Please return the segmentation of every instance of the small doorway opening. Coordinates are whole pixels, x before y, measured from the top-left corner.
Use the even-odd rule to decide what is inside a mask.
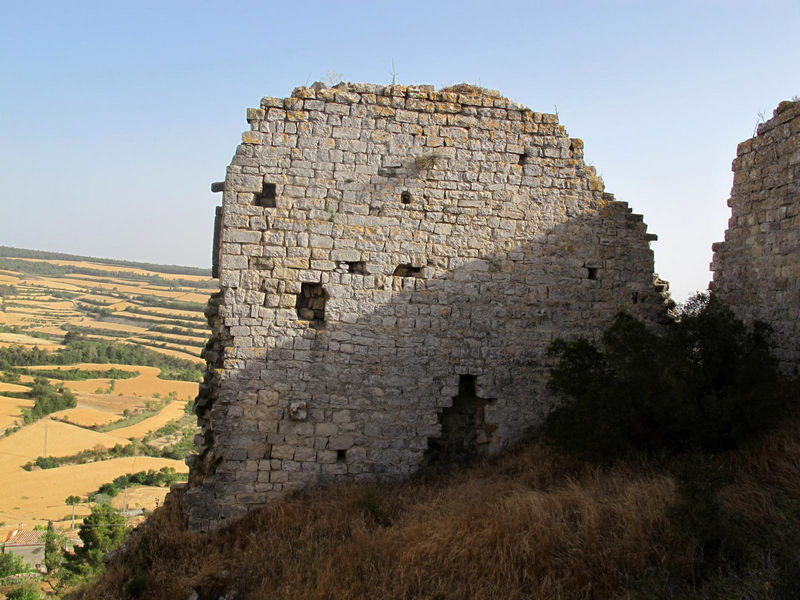
[[[458,395],[454,397],[452,405],[443,409],[439,416],[441,427],[441,437],[428,439],[428,448],[425,455],[427,463],[467,463],[479,456],[485,454],[496,426],[487,424],[485,418],[485,407],[493,400],[479,397],[476,392],[477,376],[466,374],[459,376],[459,388]]]

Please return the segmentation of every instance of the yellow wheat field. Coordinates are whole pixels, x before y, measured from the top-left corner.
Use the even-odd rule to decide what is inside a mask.
[[[112,368],[131,371],[139,371],[140,375],[130,379],[115,380],[113,395],[152,397],[156,394],[165,397],[173,392],[181,399],[196,396],[198,389],[198,383],[173,380],[158,379],[160,369],[156,367],[125,365],[80,363],[66,368],[78,368],[84,370],[104,370]],[[99,387],[108,388],[110,384],[110,379],[91,379],[93,380],[73,381],[65,382],[65,386],[74,392],[87,393],[92,393]]]
[[[71,513],[71,507],[65,504],[64,500],[71,495],[85,497],[104,483],[110,482],[119,475],[151,469],[156,470],[166,466],[172,467],[179,472],[187,472],[187,468],[182,461],[139,456],[121,458],[78,465],[66,465],[56,469],[36,470],[30,472],[19,470],[13,473],[0,473],[0,521],[15,523],[23,522],[25,528],[30,528],[37,524],[46,524],[46,520],[59,520]],[[82,505],[77,505],[76,515],[84,512]]]
[[[120,332],[121,334],[134,333],[142,333],[147,331],[146,327],[132,325],[125,323],[117,323],[109,321],[100,321],[84,318],[79,322],[81,326],[91,329],[114,331]]]
[[[179,274],[170,274],[147,270],[139,268],[113,265],[88,261],[79,261],[48,259],[39,259],[27,258],[21,260],[26,260],[32,262],[41,262],[64,266],[75,266],[81,268],[87,268],[101,271],[127,273],[149,276],[157,276],[165,280],[181,279],[188,281],[203,281],[208,279],[208,276],[201,275]]]
[[[46,326],[44,327],[38,327],[33,330],[37,332],[46,335],[57,336],[63,336],[67,332],[60,327],[56,326]]]
[[[148,399],[137,396],[122,396],[106,394],[84,394],[80,393],[76,395],[78,408],[87,408],[119,416],[122,416],[125,409],[131,410],[131,411],[144,408]]]
[[[93,288],[132,294],[137,295],[145,293],[142,286],[134,282],[118,282],[110,283],[80,278],[77,276],[68,276],[59,280],[65,283],[74,286],[79,290],[88,291],[89,287]]]
[[[30,408],[34,404],[32,400],[0,396],[0,433],[15,423],[21,416],[21,410],[24,408]]]
[[[147,346],[152,350],[170,356],[172,356],[190,361],[195,363],[205,365],[205,360],[199,356],[176,350],[170,348],[166,348]],[[125,343],[129,340],[118,340],[122,343]]]
[[[131,439],[139,439],[172,421],[180,419],[184,414],[184,410],[186,405],[186,401],[178,401],[170,403],[166,406],[157,414],[131,426],[117,429],[110,431],[109,434],[117,437],[122,444],[126,443]]]
[[[2,332],[0,335],[0,344],[7,345],[12,345],[17,344],[21,345],[34,346],[50,350],[61,346],[58,344],[47,339],[37,338],[23,334]]]
[[[171,340],[171,343],[195,350],[202,348],[208,338],[207,336],[195,336],[173,333],[149,332],[136,336],[142,338],[166,336]],[[156,340],[158,343],[160,340]]]
[[[7,392],[29,392],[30,388],[26,386],[12,383],[2,382],[0,380],[0,393]]]
[[[0,489],[6,476],[19,472],[23,464],[45,455],[45,434],[47,456],[65,456],[74,454],[82,450],[94,448],[96,446],[111,447],[120,442],[119,438],[106,433],[95,432],[72,425],[48,419],[41,419],[0,440]]]
[[[111,423],[120,419],[120,415],[113,413],[82,406],[79,400],[79,407],[68,409],[52,413],[53,418],[64,421],[83,427],[89,427]]]
[[[159,506],[163,505],[164,499],[169,490],[167,487],[145,486],[135,486],[127,489],[126,493],[121,493],[112,499],[112,506],[120,510],[143,508],[148,510],[152,510]]]
[[[203,303],[207,302],[211,294],[212,289],[207,292],[209,293],[203,293],[193,292],[183,293],[175,299],[182,301]]]
[[[20,275],[14,272],[8,271],[0,271],[0,283],[5,284],[13,284],[11,285],[17,284],[20,280]]]
[[[55,300],[48,296],[28,299],[22,298],[14,298],[14,304],[21,308],[35,308],[37,313],[43,310],[47,312],[56,312],[71,311],[74,309],[73,305],[70,301],[60,300]]]

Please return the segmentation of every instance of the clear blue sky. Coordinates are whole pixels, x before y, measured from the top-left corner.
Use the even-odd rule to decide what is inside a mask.
[[[760,114],[769,117],[779,101],[800,94],[800,5],[799,1],[639,2],[439,2],[435,1],[161,2],[19,2],[0,0],[0,244],[115,258],[209,266],[214,207],[221,199],[208,191],[210,182],[222,179],[245,124],[245,107],[257,106],[262,95],[287,97],[294,88],[339,72],[346,81],[391,83],[393,60],[398,83],[444,85],[468,82],[492,88],[537,111],[557,112],[571,136],[585,139],[587,162],[595,165],[612,193],[638,211],[660,239],[654,245],[657,272],[670,283],[678,300],[708,284],[712,242],[722,239],[729,212],[726,203],[732,181],[730,166],[738,143],[751,136]]]

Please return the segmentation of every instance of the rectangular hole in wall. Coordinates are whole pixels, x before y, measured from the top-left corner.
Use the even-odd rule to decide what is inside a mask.
[[[587,276],[589,280],[596,280],[598,277],[598,268],[596,267],[587,267]]]
[[[328,296],[320,283],[313,283],[303,282],[301,285],[301,293],[297,295],[296,308],[298,318],[318,324],[324,323],[325,315],[325,305]]]
[[[340,450],[337,450],[336,462],[339,463],[345,463],[346,461],[346,450],[342,449],[338,449]]]
[[[276,185],[273,183],[264,183],[262,187],[262,191],[255,196],[255,205],[263,207],[274,208],[276,205]]]
[[[366,274],[366,266],[365,262],[361,261],[355,261],[351,262],[347,262],[348,273],[357,274]]]
[[[423,276],[421,272],[423,267],[414,267],[409,264],[405,265],[398,265],[393,273],[393,276],[398,277],[411,277],[422,278]]]

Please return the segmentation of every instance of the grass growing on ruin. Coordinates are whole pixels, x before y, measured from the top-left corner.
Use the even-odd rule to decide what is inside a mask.
[[[157,511],[94,585],[73,598],[186,598],[194,589],[202,600],[229,593],[238,600],[249,598],[349,599],[354,598],[796,598],[800,569],[794,543],[800,531],[800,417],[792,416],[775,432],[727,454],[689,458],[627,458],[610,465],[596,465],[570,458],[538,443],[521,447],[502,458],[462,469],[426,473],[412,481],[394,485],[355,485],[307,492],[269,505],[223,531],[205,535],[185,531],[180,511],[174,502]]]

